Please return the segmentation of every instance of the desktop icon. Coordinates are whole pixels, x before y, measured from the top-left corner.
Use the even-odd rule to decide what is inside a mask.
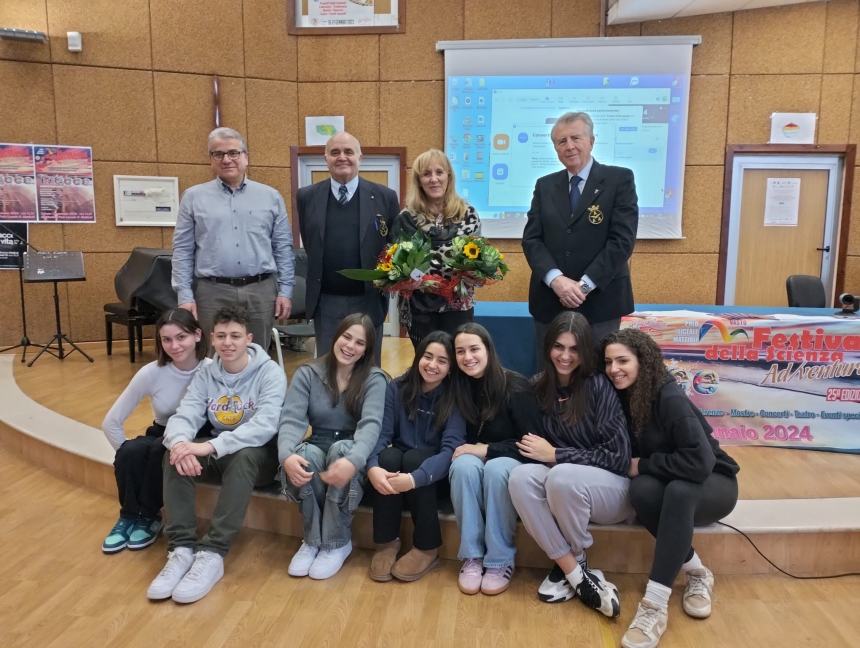
[[[505,150],[509,148],[510,143],[510,139],[508,135],[504,133],[498,133],[493,138],[493,147],[498,150]]]

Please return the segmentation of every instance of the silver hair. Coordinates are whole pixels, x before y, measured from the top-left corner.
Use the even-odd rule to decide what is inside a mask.
[[[554,142],[554,138],[556,130],[560,125],[569,124],[575,121],[582,121],[587,126],[589,137],[594,137],[594,126],[593,121],[589,114],[585,112],[567,112],[557,119],[551,131],[551,138]]]
[[[240,141],[242,150],[243,152],[247,152],[247,145],[244,138],[241,133],[234,129],[227,127],[219,127],[209,132],[207,146],[210,151],[214,140],[236,139]]]

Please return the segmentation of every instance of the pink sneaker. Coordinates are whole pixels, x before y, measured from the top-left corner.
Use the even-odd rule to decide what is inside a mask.
[[[481,592],[486,595],[497,595],[502,593],[507,590],[510,584],[514,571],[513,565],[509,565],[504,567],[494,568],[487,568],[483,576],[481,583]]]
[[[472,595],[476,594],[481,590],[482,584],[483,567],[481,559],[468,559],[464,561],[459,573],[458,582],[459,589],[465,594]]]

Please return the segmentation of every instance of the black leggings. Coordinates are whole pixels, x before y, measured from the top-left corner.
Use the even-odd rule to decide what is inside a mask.
[[[146,435],[125,441],[116,452],[114,465],[121,517],[134,519],[143,518],[153,519],[160,518],[163,497],[162,460],[165,450],[162,444],[164,427],[155,423],[147,429]]]
[[[632,480],[630,487],[630,498],[639,520],[656,539],[655,554],[650,579],[670,588],[683,563],[692,558],[693,552],[692,544],[693,527],[712,524],[729,514],[734,509],[738,496],[738,487],[736,478],[713,472],[702,484],[678,479],[666,482],[649,475],[639,475]]]
[[[437,482],[407,492],[394,495],[382,495],[374,490],[373,517],[373,527],[374,543],[381,544],[391,542],[400,536],[401,519],[404,503],[410,510],[414,526],[413,545],[420,550],[430,550],[438,548],[442,543],[440,524],[438,519]],[[404,452],[394,447],[388,447],[379,454],[379,466],[387,471],[409,473],[417,469],[425,459],[437,453],[433,449],[414,449]]]
[[[428,334],[437,330],[441,330],[453,335],[457,328],[462,324],[473,321],[474,317],[474,309],[462,311],[428,312],[419,311],[413,308],[411,312],[411,324],[408,328],[408,333],[415,349],[417,349],[422,339]]]

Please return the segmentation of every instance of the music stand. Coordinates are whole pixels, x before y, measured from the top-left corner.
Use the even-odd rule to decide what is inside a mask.
[[[61,360],[75,351],[80,353],[92,363],[93,359],[82,350],[62,332],[58,290],[58,282],[85,281],[82,251],[73,252],[32,252],[24,254],[24,281],[30,283],[39,283],[52,282],[56,327],[56,333],[53,337],[42,349],[28,365],[30,367],[46,352]],[[64,341],[72,348],[67,354],[63,347]]]
[[[8,346],[0,349],[0,354],[13,349],[22,348],[21,363],[26,362],[26,354],[29,346],[37,346],[30,341],[27,330],[26,308],[23,276],[24,254],[28,247],[35,251],[39,251],[25,239],[18,235],[4,223],[0,223],[0,229],[13,237],[17,244],[18,249],[18,261],[17,268],[21,308],[22,332],[22,336],[20,342],[16,345]]]

